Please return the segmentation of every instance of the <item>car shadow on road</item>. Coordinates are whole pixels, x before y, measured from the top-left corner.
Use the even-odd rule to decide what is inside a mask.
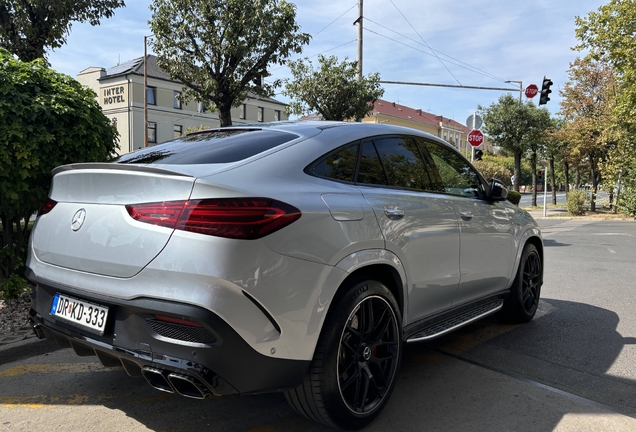
[[[554,247],[571,246],[571,244],[569,244],[561,243],[555,240],[551,239],[543,239],[543,243],[545,247]]]
[[[501,430],[530,431],[563,429],[580,430],[605,430],[608,413],[616,412],[636,417],[636,380],[629,378],[627,359],[620,355],[626,346],[636,343],[636,338],[626,338],[617,332],[619,317],[612,311],[580,303],[546,299],[541,302],[537,318],[526,325],[508,325],[493,316],[432,342],[405,345],[402,368],[391,400],[385,410],[366,430],[373,431],[437,430],[442,431],[484,431]],[[123,372],[115,370],[101,373],[77,373],[70,379],[62,373],[42,377],[37,374],[0,378],[0,413],[8,396],[18,408],[22,399],[27,413],[30,394],[43,392],[37,387],[58,381],[63,384],[46,387],[45,405],[67,404],[72,396],[76,406],[97,406],[108,415],[121,416],[151,430],[279,431],[315,431],[330,430],[298,415],[288,406],[282,394],[216,398],[199,401],[159,392],[149,387],[143,379],[131,379]],[[20,386],[24,399],[6,393],[11,384]],[[617,416],[627,430],[636,424],[632,418]]]

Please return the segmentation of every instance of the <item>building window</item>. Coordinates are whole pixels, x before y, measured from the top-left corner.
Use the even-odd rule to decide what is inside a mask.
[[[257,121],[259,122],[263,122],[264,120],[264,108],[262,107],[258,107],[258,114]]]
[[[157,138],[156,134],[157,124],[154,122],[148,122],[147,127],[147,131],[148,143],[155,143],[157,142]]]
[[[154,87],[147,87],[146,90],[146,100],[148,105],[156,105],[156,88]]]
[[[280,121],[280,114],[281,114],[280,110],[275,110],[275,121]]]
[[[246,104],[242,104],[241,109],[240,107],[240,111],[239,118],[242,119],[246,119]]]
[[[203,102],[198,102],[198,107],[197,111],[200,113],[206,113],[208,111],[207,108]]]
[[[181,125],[176,125],[176,123],[173,127],[173,131],[174,137],[175,139],[181,137],[183,133],[183,126]]]
[[[182,93],[178,91],[174,91],[173,94],[173,108],[178,109],[182,109],[182,105],[180,100],[179,97],[181,94]]]

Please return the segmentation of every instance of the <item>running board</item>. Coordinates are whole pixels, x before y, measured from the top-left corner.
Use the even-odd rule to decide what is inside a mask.
[[[503,300],[499,299],[472,309],[454,316],[425,328],[419,331],[407,339],[407,343],[429,340],[435,338],[471,323],[500,310],[503,306]]]

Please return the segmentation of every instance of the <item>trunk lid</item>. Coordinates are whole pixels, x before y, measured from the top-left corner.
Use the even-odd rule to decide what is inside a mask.
[[[50,194],[50,198],[58,203],[50,212],[38,218],[32,234],[32,249],[35,257],[46,263],[79,271],[117,277],[133,277],[158,255],[167,243],[174,229],[138,222],[129,215],[125,206],[131,204],[185,200],[189,199],[195,178],[175,171],[141,166],[124,166],[112,164],[81,164],[62,167],[55,170]]]

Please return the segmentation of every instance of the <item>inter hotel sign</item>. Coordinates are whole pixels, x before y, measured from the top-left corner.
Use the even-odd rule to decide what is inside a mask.
[[[103,89],[103,104],[105,105],[126,102],[125,97],[125,86],[118,86],[114,87]]]

